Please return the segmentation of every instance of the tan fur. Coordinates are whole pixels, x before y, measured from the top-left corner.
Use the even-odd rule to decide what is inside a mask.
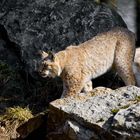
[[[123,28],[119,27],[115,28],[110,31],[99,34],[91,39],[77,46],[71,46],[64,50],[59,52],[54,55],[54,60],[43,60],[40,69],[41,74],[45,76],[53,76],[51,77],[59,76],[63,79],[64,89],[62,97],[70,96],[74,96],[77,93],[81,92],[81,91],[88,82],[93,78],[95,78],[105,73],[114,65],[116,69],[116,70],[127,86],[128,85],[135,85],[135,80],[134,75],[132,69],[132,65],[135,49],[135,38],[133,34],[133,33],[128,30]],[[46,71],[48,66],[52,67],[53,74],[51,75],[52,74],[47,75]],[[46,54],[47,58],[48,54]],[[44,69],[42,68],[45,67]]]

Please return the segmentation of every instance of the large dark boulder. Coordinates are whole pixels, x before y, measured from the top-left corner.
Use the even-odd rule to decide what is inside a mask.
[[[59,92],[61,95],[62,89],[62,83],[59,78],[55,80],[47,79],[47,80],[37,76],[35,72],[37,68],[37,64],[40,59],[37,54],[39,50],[49,50],[57,52],[65,48],[71,44],[78,44],[87,40],[93,37],[98,33],[110,30],[113,27],[118,26],[122,26],[126,27],[124,22],[117,12],[113,10],[104,4],[98,4],[93,1],[95,0],[1,0],[0,5],[0,92],[0,114],[4,113],[5,108],[15,106],[21,106],[23,107],[28,106],[32,110],[33,114],[35,114],[45,110],[49,102],[55,99],[60,97]],[[111,84],[113,76],[109,74],[109,76],[101,78],[102,79],[96,82],[95,86],[100,85],[105,85]],[[1,119],[0,121],[0,129],[1,127]],[[33,137],[28,139],[34,139]]]
[[[34,72],[36,70],[39,57],[36,53],[40,50],[51,50],[57,52],[65,48],[71,44],[78,44],[87,40],[91,38],[100,32],[108,31],[115,26],[122,26],[126,27],[124,22],[117,12],[110,8],[104,4],[98,4],[91,0],[60,0],[56,1],[50,0],[27,0],[29,1],[21,0],[3,0],[0,4],[0,60],[1,60],[0,65],[2,65],[0,71],[3,75],[0,79],[1,81],[1,91],[0,96],[5,97],[11,97],[8,101],[4,99],[1,107],[2,111],[6,106],[17,105],[29,105],[29,107],[38,112],[44,109],[48,102],[55,99],[51,97],[59,98],[59,92],[61,95],[62,87],[62,82],[49,80],[40,79]],[[113,75],[108,75],[94,82],[94,86],[102,85],[107,86],[112,84]],[[9,72],[8,75],[3,73],[5,70]],[[6,80],[10,77],[10,79]]]
[[[52,0],[29,0],[27,1],[23,0],[17,1],[19,0],[4,0],[1,4],[0,15],[0,24],[3,25],[7,32],[9,38],[11,42],[13,42],[18,45],[18,49],[20,50],[20,54],[21,60],[25,62],[26,68],[31,73],[36,70],[37,61],[37,57],[36,53],[40,50],[51,50],[55,52],[59,51],[65,48],[71,44],[78,44],[87,40],[94,36],[100,32],[106,31],[115,26],[126,26],[122,19],[114,10],[110,9],[107,5],[103,4],[98,4],[93,1],[95,0],[56,0],[58,1]]]

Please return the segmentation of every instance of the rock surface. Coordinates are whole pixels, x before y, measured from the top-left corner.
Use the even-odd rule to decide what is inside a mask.
[[[136,8],[136,3],[138,2],[130,0],[121,1],[123,0],[119,0],[115,3],[117,3],[117,9],[119,13],[122,17],[126,23],[129,30],[135,33],[137,32],[137,26],[136,23],[137,25],[136,15],[137,17]]]
[[[58,139],[62,139],[63,136],[67,139],[74,140],[116,140],[124,139],[125,140],[132,139],[130,140],[140,139],[140,133],[139,122],[140,114],[139,110],[140,106],[140,88],[133,86],[124,87],[114,90],[108,88],[100,87],[96,88],[90,93],[86,95],[79,95],[74,98],[71,97],[57,100],[50,103],[50,111],[48,119],[48,133],[47,138],[53,140]]]
[[[112,125],[114,128],[114,130],[113,131],[121,135],[123,135],[127,137],[129,137],[129,139],[133,139],[135,138],[140,139],[140,103],[138,103],[133,105],[132,105],[126,109],[123,109],[121,110],[114,116]]]
[[[140,66],[140,48],[136,48],[135,56],[134,61],[134,62],[139,64]]]

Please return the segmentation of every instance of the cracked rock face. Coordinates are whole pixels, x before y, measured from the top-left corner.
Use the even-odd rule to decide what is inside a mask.
[[[121,17],[113,10],[103,4],[99,5],[90,0],[56,0],[58,1],[52,0],[27,0],[29,1],[22,0],[18,1],[18,0],[4,0],[0,5],[2,7],[0,10],[0,24],[4,26],[11,41],[17,44],[19,48],[22,61],[26,63],[26,67],[30,73],[36,70],[38,57],[36,53],[40,50],[51,50],[55,52],[59,51],[65,48],[71,44],[78,44],[87,40],[94,36],[99,32],[108,31],[111,27],[118,26],[122,26],[126,27],[126,26]]]
[[[114,90],[109,89],[101,87],[96,88],[90,93],[83,95],[79,95],[75,98],[68,97],[70,98],[59,99],[50,103],[50,111],[48,121],[48,133],[47,138],[50,139],[56,139],[54,138],[61,139],[65,134],[65,137],[71,140],[85,140],[96,139],[107,140],[109,139],[114,140],[127,139],[125,140],[131,139],[131,140],[140,138],[139,124],[140,112],[139,114],[140,102],[139,104],[140,98],[140,88],[133,86],[127,86]]]
[[[128,137],[133,137],[130,139],[134,139],[132,138],[137,137],[137,139],[140,139],[140,103],[139,103],[132,105],[126,109],[123,109],[118,112],[114,117],[113,119],[113,123],[112,126],[114,127],[114,131],[117,133],[119,133],[121,135],[126,135]]]

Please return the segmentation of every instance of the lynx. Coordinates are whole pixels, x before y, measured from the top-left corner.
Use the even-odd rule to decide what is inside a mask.
[[[135,85],[135,79],[134,74],[132,70],[132,66],[135,50],[135,38],[134,34],[130,31],[124,28],[118,27],[117,27],[107,32],[101,33],[89,40],[79,45],[75,46],[70,46],[66,48],[66,49],[55,54],[51,54],[44,52],[42,52],[42,59],[39,71],[42,77],[54,77],[59,76],[62,78],[63,82],[63,92],[62,97],[73,96],[77,93],[79,93],[84,89],[88,89],[88,88],[83,88],[89,86],[89,89],[92,87],[90,79],[98,77],[106,72],[113,67],[115,69],[126,85]]]

